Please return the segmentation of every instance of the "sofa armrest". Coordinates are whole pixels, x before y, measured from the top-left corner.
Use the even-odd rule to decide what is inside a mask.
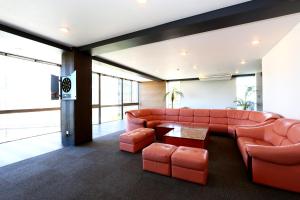
[[[128,123],[132,123],[141,125],[145,125],[146,124],[146,120],[144,119],[134,117],[131,113],[126,113],[126,115]]]
[[[265,130],[268,125],[261,126],[257,126],[253,125],[255,126],[238,126],[236,129],[236,138],[241,137],[249,137],[258,139],[263,140],[264,136],[264,134]]]
[[[253,159],[257,159],[282,165],[289,165],[300,164],[300,144],[292,144],[294,145],[280,146],[272,146],[252,145],[247,145],[246,149],[248,153]]]

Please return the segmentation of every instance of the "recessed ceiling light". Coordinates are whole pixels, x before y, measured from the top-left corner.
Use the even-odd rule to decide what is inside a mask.
[[[195,69],[199,68],[195,65],[193,67],[193,69],[197,70]]]
[[[187,51],[186,50],[182,50],[180,53],[181,56],[186,56],[187,55]]]
[[[138,0],[136,1],[140,4],[146,4],[147,2],[147,0]]]
[[[259,43],[260,45],[260,41],[256,39],[254,40],[250,43],[254,46],[258,45]]]
[[[245,60],[241,60],[240,64],[245,65],[246,63],[246,61]]]
[[[69,33],[69,28],[65,27],[60,27],[60,29],[59,30],[64,33]]]

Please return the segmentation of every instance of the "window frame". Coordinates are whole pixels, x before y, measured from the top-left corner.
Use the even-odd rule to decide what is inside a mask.
[[[141,82],[114,76],[92,71],[94,72],[91,73],[96,74],[99,76],[99,99],[99,104],[92,104],[92,109],[95,108],[97,108],[99,112],[99,115],[98,124],[106,123],[104,122],[102,122],[101,117],[102,117],[101,108],[116,107],[121,107],[121,120],[125,119],[124,118],[124,115],[123,110],[124,112],[124,107],[129,106],[138,106],[139,108],[139,99],[140,87],[139,83]],[[102,84],[101,80],[101,76],[106,76],[119,79],[121,82],[120,88],[121,90],[121,103],[118,104],[102,105],[101,92],[101,88]],[[129,81],[130,81],[131,92],[130,93],[131,99],[130,97],[131,101],[130,103],[124,103],[124,80]],[[132,102],[133,98],[133,92],[132,94],[133,88],[133,82],[136,82],[138,87],[137,88],[137,102]]]

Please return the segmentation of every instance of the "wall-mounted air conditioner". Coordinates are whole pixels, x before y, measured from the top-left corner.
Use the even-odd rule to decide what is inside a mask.
[[[200,81],[216,81],[227,80],[231,80],[232,78],[232,74],[213,74],[211,75],[200,75],[199,78]]]

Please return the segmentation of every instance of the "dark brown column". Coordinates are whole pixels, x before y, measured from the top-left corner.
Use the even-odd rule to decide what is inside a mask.
[[[77,145],[92,141],[92,78],[92,59],[90,55],[81,52],[77,50],[63,52],[62,58],[62,63],[61,76],[66,76],[72,74],[76,69],[76,85],[77,87],[76,92],[77,100],[61,100],[61,120],[62,142],[64,146]],[[67,131],[69,134],[68,136]]]

